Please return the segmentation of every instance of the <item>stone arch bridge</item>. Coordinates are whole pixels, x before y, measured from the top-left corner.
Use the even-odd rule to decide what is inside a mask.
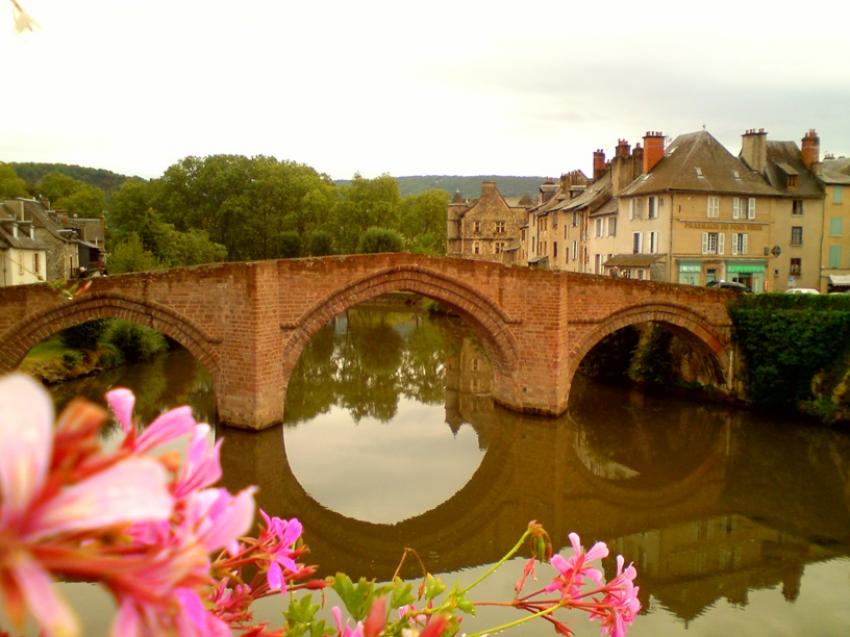
[[[732,388],[731,322],[726,308],[730,293],[682,285],[645,282],[504,266],[489,262],[399,254],[381,254],[216,264],[92,279],[90,288],[72,299],[46,284],[0,288],[0,372],[15,369],[30,348],[64,328],[97,318],[120,318],[153,327],[187,347],[212,372],[220,420],[233,426],[259,430],[281,421],[288,379],[306,344],[321,326],[345,309],[385,293],[409,290],[457,309],[478,333],[494,365],[494,398],[509,408],[532,413],[559,414],[566,410],[573,376],[583,357],[605,336],[625,326],[653,321],[665,323],[711,356],[718,386]]]

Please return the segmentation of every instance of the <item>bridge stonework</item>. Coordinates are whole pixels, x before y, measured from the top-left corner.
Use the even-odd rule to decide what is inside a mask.
[[[121,318],[155,328],[184,345],[207,367],[213,378],[220,419],[229,425],[258,430],[281,421],[288,378],[310,338],[333,316],[354,305],[388,292],[409,291],[430,297],[458,311],[478,333],[493,362],[495,400],[515,410],[556,415],[566,410],[573,375],[584,356],[605,336],[628,325],[660,320],[715,357],[718,385],[732,387],[731,325],[726,306],[730,293],[693,287],[509,267],[494,263],[403,254],[381,254],[219,264],[93,279],[89,290],[71,299],[46,284],[0,288],[0,372],[15,369],[31,347],[66,327],[97,318]]]

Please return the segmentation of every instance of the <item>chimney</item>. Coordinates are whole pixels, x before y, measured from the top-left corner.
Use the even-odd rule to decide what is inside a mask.
[[[482,199],[489,196],[495,196],[498,192],[495,181],[483,181],[481,187],[481,197]]]
[[[633,163],[642,170],[642,165],[644,152],[641,143],[637,143],[632,152]]]
[[[601,149],[597,149],[593,154],[593,180],[596,181],[604,175],[606,170],[605,152]]]
[[[762,173],[765,171],[767,159],[767,134],[762,127],[758,131],[751,129],[747,130],[742,136],[742,147],[740,155],[741,159],[753,170]]]
[[[451,203],[456,204],[461,204],[465,203],[465,201],[462,194],[460,192],[458,188],[455,192]]]
[[[627,140],[623,139],[619,139],[617,146],[615,150],[615,158],[619,158],[628,157],[630,154],[630,146]]]
[[[815,129],[810,129],[804,136],[801,141],[801,160],[807,169],[811,169],[814,164],[820,162],[820,141]]]
[[[630,146],[626,140],[620,139],[617,144],[615,156],[611,163],[612,192],[616,196],[626,188],[640,173],[640,159],[643,155],[643,150],[638,143],[636,146],[634,155],[630,151]]]
[[[664,157],[664,137],[661,131],[647,131],[643,139],[643,161],[642,172],[645,174],[650,172]]]

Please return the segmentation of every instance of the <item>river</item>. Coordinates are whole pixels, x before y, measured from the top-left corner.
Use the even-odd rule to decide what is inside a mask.
[[[431,316],[415,307],[385,305],[352,309],[323,328],[308,346],[289,385],[284,426],[256,433],[220,428],[225,485],[234,490],[250,484],[259,484],[258,503],[269,513],[303,520],[312,563],[320,564],[323,575],[339,571],[383,579],[391,577],[405,546],[414,547],[429,569],[449,580],[471,581],[515,542],[531,518],[543,522],[558,548],[566,550],[568,532],[577,531],[587,545],[599,539],[636,564],[643,610],[630,635],[850,635],[850,435],[791,419],[780,421],[725,407],[602,385],[581,377],[574,383],[568,413],[556,420],[519,415],[493,406],[489,363],[469,329],[457,318]],[[53,389],[58,403],[79,392],[95,398],[114,385],[130,386],[137,392],[139,409],[147,421],[162,407],[189,402],[202,419],[215,421],[212,381],[186,351],[178,350],[155,360]],[[69,595],[84,606],[89,635],[104,631],[109,619],[108,603],[89,586],[67,585]],[[516,558],[483,586],[475,599],[509,599],[523,560]],[[478,630],[516,616],[506,609],[464,620],[464,630]],[[279,625],[280,601],[272,598],[258,604],[258,614]],[[580,635],[598,635],[598,627],[577,617],[569,625]],[[554,632],[544,623],[519,629],[521,635],[550,635]],[[406,562],[402,575],[417,578],[418,567]]]

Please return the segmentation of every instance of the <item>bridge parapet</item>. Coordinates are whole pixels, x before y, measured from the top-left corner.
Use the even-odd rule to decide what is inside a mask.
[[[284,398],[290,374],[311,336],[332,317],[354,305],[388,292],[409,291],[430,297],[457,310],[476,329],[493,362],[495,395],[500,403],[520,411],[557,414],[566,410],[572,378],[581,360],[597,342],[616,329],[639,322],[663,321],[691,335],[717,357],[724,376],[729,377],[727,355],[731,334],[726,304],[730,293],[671,284],[661,284],[528,269],[481,261],[402,254],[378,254],[209,265],[92,279],[88,291],[72,299],[45,284],[0,289],[0,371],[15,368],[31,347],[66,327],[97,318],[121,318],[154,327],[186,346],[213,374],[220,418],[231,425],[257,429],[282,421]]]

